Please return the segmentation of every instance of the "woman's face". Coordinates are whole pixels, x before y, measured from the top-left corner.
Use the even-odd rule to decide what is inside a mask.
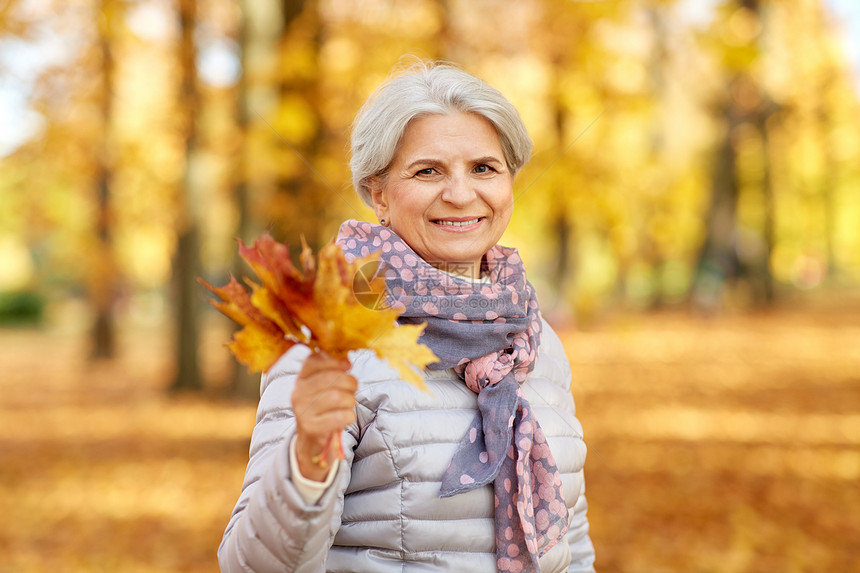
[[[457,112],[452,114],[426,116],[409,122],[385,178],[373,177],[368,182],[377,217],[389,221],[391,229],[427,262],[446,271],[470,275],[479,272],[482,257],[500,238],[510,221],[513,205],[512,176],[508,169],[497,133],[491,123],[479,115]]]

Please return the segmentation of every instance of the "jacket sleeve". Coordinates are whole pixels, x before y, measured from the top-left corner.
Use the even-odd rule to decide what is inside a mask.
[[[573,510],[573,514],[567,536],[567,540],[570,546],[571,562],[568,569],[568,573],[595,573],[594,562],[595,557],[594,550],[589,534],[589,524],[587,518],[587,502],[585,496],[585,485],[584,481]]]
[[[340,524],[344,492],[350,477],[350,466],[355,439],[352,432],[344,431],[342,438],[347,460],[342,461],[334,482],[315,504],[307,504],[296,489],[290,477],[289,445],[295,432],[295,420],[291,405],[291,397],[296,377],[310,349],[297,345],[284,355],[262,378],[261,395],[255,427],[251,439],[250,456],[241,493],[224,534],[218,553],[221,573],[316,573],[325,571],[326,556]]]
[[[594,573],[595,552],[589,534],[589,524],[587,516],[587,503],[585,495],[585,481],[583,476],[577,498],[573,508],[569,528],[566,537],[570,550],[571,560],[567,573]],[[572,376],[569,363],[560,339],[552,328],[544,321],[543,348],[552,356],[557,358],[557,375],[562,388],[566,389],[567,395],[563,405],[575,419],[576,410],[571,387]],[[581,427],[577,421],[575,431],[581,435]],[[584,469],[579,469],[580,475],[584,474]]]

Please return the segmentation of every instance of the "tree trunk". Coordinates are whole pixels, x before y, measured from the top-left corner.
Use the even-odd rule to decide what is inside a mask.
[[[706,237],[700,252],[693,289],[693,303],[699,310],[714,312],[719,311],[724,286],[728,280],[736,276],[738,267],[737,253],[735,248],[736,224],[735,217],[739,192],[736,174],[737,153],[733,139],[737,128],[741,121],[735,102],[735,98],[728,96],[724,100],[721,110],[724,128],[724,133],[715,154],[712,168],[711,191],[711,200],[706,219]],[[731,83],[738,82],[737,76]]]
[[[195,278],[200,275],[199,254],[199,232],[196,226],[185,230],[179,235],[176,248],[174,275],[174,291],[176,310],[176,353],[175,357],[176,371],[172,391],[187,390],[197,391],[204,388],[199,363],[199,326],[201,311],[199,286]]]
[[[199,107],[199,96],[197,92],[194,35],[196,16],[196,0],[179,0],[179,9],[181,36],[179,48],[179,60],[181,72],[180,111],[184,114],[185,159],[186,163],[180,198],[180,210],[176,251],[173,270],[173,283],[176,309],[175,350],[176,376],[172,385],[172,390],[202,390],[203,384],[199,362],[199,337],[202,297],[196,279],[201,274],[199,224],[198,212],[200,199],[195,166],[197,159],[197,141],[196,119]]]
[[[666,19],[667,6],[653,5],[646,10],[654,41],[648,64],[650,90],[654,96],[656,108],[651,118],[649,144],[649,162],[651,166],[666,165],[666,149],[665,117],[668,112],[666,72],[669,58],[668,38]],[[666,302],[665,283],[662,276],[666,261],[661,246],[657,244],[651,232],[640,228],[639,232],[638,249],[641,258],[647,262],[651,270],[652,290],[653,294],[647,305],[653,310],[662,308]],[[642,217],[645,229],[650,228],[650,222],[657,212],[667,209],[664,198],[669,192],[670,180],[664,176],[664,170],[655,171],[652,167],[649,185],[658,187],[653,192],[654,199],[647,204]]]
[[[775,202],[772,178],[771,145],[768,124],[768,120],[775,110],[769,104],[767,109],[760,114],[758,125],[762,139],[762,187],[764,202],[764,212],[765,218],[763,232],[765,247],[762,263],[764,297],[766,305],[772,304],[776,299],[775,287],[770,265],[770,259],[776,244],[775,221]]]
[[[834,107],[829,99],[835,82],[834,72],[830,69],[824,76],[819,94],[818,110],[817,117],[823,143],[821,151],[823,156],[823,175],[821,181],[821,193],[824,206],[824,215],[826,271],[827,276],[833,277],[838,273],[836,253],[836,237],[838,229],[838,220],[837,213],[838,209],[836,188],[837,184],[839,167],[835,157],[833,138],[831,134],[832,124],[831,111]]]
[[[117,285],[117,277],[112,234],[111,183],[111,129],[113,110],[114,62],[112,51],[113,28],[119,20],[115,0],[101,0],[98,27],[98,42],[101,55],[101,89],[100,100],[102,128],[100,149],[98,155],[96,186],[97,216],[96,223],[96,236],[97,246],[94,255],[96,259],[90,278],[90,295],[95,315],[91,333],[91,345],[90,354],[92,359],[109,359],[115,356],[116,336],[114,313]]]
[[[252,216],[249,203],[255,188],[251,180],[250,159],[247,155],[247,146],[251,136],[249,132],[254,113],[266,114],[266,103],[277,101],[277,86],[268,79],[274,76],[277,59],[270,56],[276,53],[283,28],[280,3],[273,0],[245,0],[242,4],[242,15],[237,36],[241,55],[242,74],[237,85],[237,126],[241,140],[236,157],[235,171],[237,178],[234,188],[233,198],[238,216],[236,235],[247,244],[260,232],[259,225]],[[228,390],[232,397],[247,400],[259,400],[260,376],[249,372],[246,367],[234,360]],[[249,270],[236,251],[233,260],[233,273],[237,276],[244,276]],[[234,332],[242,328],[238,325],[234,325]]]
[[[765,243],[772,242],[773,215],[770,164],[768,159],[766,124],[771,108],[765,95],[748,69],[755,57],[746,67],[733,72],[723,99],[720,113],[723,119],[724,134],[715,156],[710,207],[706,221],[706,238],[700,252],[692,294],[693,305],[700,310],[715,312],[720,309],[724,287],[743,273],[749,281],[758,303],[771,301],[774,295],[769,263],[769,251],[753,256],[755,260],[739,261],[737,245],[738,235],[736,215],[741,184],[736,168],[738,152],[737,129],[745,121],[759,131],[762,141],[762,178],[760,182],[766,215],[762,231]],[[762,9],[759,0],[738,0],[735,8],[747,10],[759,23],[763,22]],[[756,50],[761,34],[760,30],[749,38],[744,47]]]

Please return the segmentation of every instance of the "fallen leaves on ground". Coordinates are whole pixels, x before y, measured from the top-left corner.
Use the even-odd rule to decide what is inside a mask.
[[[697,320],[684,316],[660,315],[629,318],[588,332],[564,332],[563,338],[574,375],[574,394],[589,450],[586,472],[590,519],[600,572],[649,573],[667,572],[746,573],[853,571],[860,559],[860,487],[860,313],[856,307],[838,310],[799,311]]]
[[[798,311],[703,320],[667,315],[633,316],[586,330],[561,329],[574,377],[574,394],[589,450],[586,471],[591,529],[599,573],[747,573],[852,571],[860,556],[856,541],[860,538],[860,439],[856,420],[860,412],[860,308],[836,312]],[[127,573],[215,573],[218,569],[215,553],[241,487],[256,406],[205,396],[169,396],[165,391],[171,376],[171,341],[162,329],[123,331],[120,357],[115,361],[91,365],[85,361],[86,341],[82,336],[27,330],[0,331],[0,516],[0,571],[19,573],[90,573],[112,571]],[[205,330],[204,363],[209,380],[228,370],[230,358],[220,345],[229,330],[224,322]]]

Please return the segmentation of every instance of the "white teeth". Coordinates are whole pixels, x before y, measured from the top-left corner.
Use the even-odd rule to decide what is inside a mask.
[[[470,224],[477,223],[481,218],[476,218],[471,220],[465,221],[459,221],[459,222],[444,220],[437,220],[436,223],[441,225],[454,226],[465,226]]]

